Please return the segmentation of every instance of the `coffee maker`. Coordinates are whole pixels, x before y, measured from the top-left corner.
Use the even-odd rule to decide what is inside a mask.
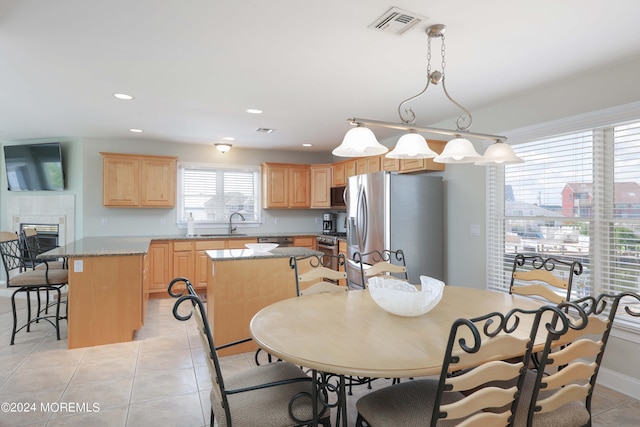
[[[324,213],[323,216],[323,234],[332,234],[336,233],[336,214],[334,213]]]

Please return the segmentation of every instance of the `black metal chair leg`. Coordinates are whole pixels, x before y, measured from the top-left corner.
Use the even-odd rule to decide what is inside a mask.
[[[14,341],[16,333],[17,327],[17,314],[15,302],[15,294],[17,291],[12,294],[11,300],[12,304],[13,322],[13,327],[10,345],[14,345]]]
[[[26,290],[27,300],[27,322],[28,320],[27,327],[27,332],[30,332],[31,314],[30,294],[30,290]]]

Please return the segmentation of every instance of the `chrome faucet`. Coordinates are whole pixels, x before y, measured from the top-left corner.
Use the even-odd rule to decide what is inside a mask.
[[[245,221],[245,217],[239,212],[235,212],[230,215],[229,220],[228,234],[231,235],[235,231],[237,227],[234,227],[232,224],[232,219],[235,215],[239,215],[242,219],[242,221]]]

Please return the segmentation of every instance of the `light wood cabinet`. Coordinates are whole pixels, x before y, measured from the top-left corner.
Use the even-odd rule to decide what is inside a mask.
[[[226,240],[226,244],[225,248],[228,249],[246,249],[246,244],[249,243],[257,243],[257,239],[255,238],[237,238],[233,239]]]
[[[347,255],[347,244],[346,240],[340,239],[338,241],[338,253],[345,256],[345,261],[346,263]],[[343,286],[347,286],[346,280],[342,279],[340,280],[339,281],[339,285]],[[346,267],[347,266],[341,266],[338,271],[344,271]]]
[[[382,160],[382,167],[384,171],[395,172],[399,172],[400,170],[400,161],[399,159],[389,158],[384,157]]]
[[[262,168],[263,194],[263,208],[309,208],[311,204],[311,177],[309,165],[280,164],[274,163],[263,163]]]
[[[176,241],[172,243],[172,248],[171,279],[179,277],[183,277],[188,279],[191,281],[195,280],[195,241]]]
[[[297,236],[299,237],[294,237],[293,246],[298,247],[303,247],[316,250],[316,241],[315,236]]]
[[[348,182],[348,178],[357,174],[356,171],[356,160],[352,160],[345,163],[345,178]]]
[[[225,249],[226,245],[226,240],[208,240],[204,241],[195,241],[195,279],[194,287],[206,289],[207,285],[208,271],[208,262],[209,258],[206,253],[207,250],[218,250]]]
[[[148,263],[148,284],[149,292],[153,293],[157,291],[166,291],[171,278],[170,277],[170,243],[166,241],[153,241],[150,245],[147,255]]]
[[[189,279],[196,289],[205,290],[207,286],[207,278],[209,273],[207,269],[209,257],[205,254],[207,250],[237,249],[245,249],[245,243],[257,243],[257,238],[234,238],[230,239],[187,240],[167,241],[152,241],[149,248],[146,258],[148,262],[148,290],[150,294],[168,297],[167,288],[170,281],[177,277],[184,277]],[[178,283],[176,290],[180,289]]]
[[[445,164],[433,162],[433,159],[392,159],[384,157],[382,159],[382,170],[392,172],[409,173],[418,172],[441,171],[445,170]],[[443,151],[446,141],[430,140],[427,142],[431,149],[439,154]]]
[[[331,195],[332,173],[332,169],[331,165],[325,165],[311,165],[311,208],[331,208]]]
[[[171,208],[175,206],[176,190],[176,167],[177,157],[136,155],[130,154],[108,153],[101,153],[103,160],[103,205],[107,207],[148,208]]]
[[[337,187],[346,185],[347,180],[345,168],[346,164],[343,160],[343,162],[334,163],[332,166],[332,186]]]

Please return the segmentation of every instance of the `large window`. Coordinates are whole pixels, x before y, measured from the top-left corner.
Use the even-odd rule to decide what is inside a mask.
[[[188,164],[179,164],[178,183],[178,198],[177,221],[181,225],[187,222],[187,218],[192,214],[195,224],[205,226],[215,226],[228,223],[230,214],[237,212],[241,213],[245,218],[244,224],[260,223],[260,218],[259,167],[229,167],[216,165]]]
[[[640,121],[606,126],[533,140],[513,145],[514,151],[526,162],[492,169],[488,172],[488,288],[508,290],[514,253],[537,254],[568,260],[580,260],[585,270],[573,283],[573,297],[590,294],[596,295],[602,292],[615,293],[625,291],[640,292],[640,166]]]

